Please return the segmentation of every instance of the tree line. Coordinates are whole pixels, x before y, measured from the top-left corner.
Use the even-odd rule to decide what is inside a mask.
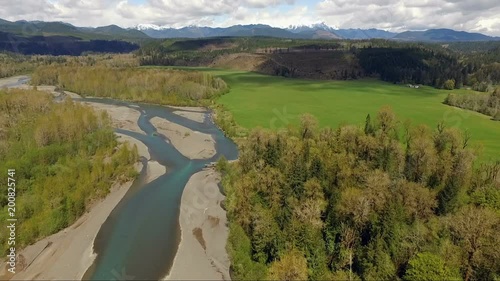
[[[372,48],[370,47],[359,50],[359,63],[368,74],[378,75],[382,80],[397,83],[412,83],[430,85],[439,88],[449,88],[447,89],[459,88],[466,82],[468,73],[465,69],[463,64],[453,55],[428,49],[423,47],[407,48]],[[448,81],[453,81],[451,85],[445,83]]]
[[[62,63],[66,60],[64,58],[60,58],[45,56],[26,56],[13,53],[0,53],[0,78],[8,77],[23,74],[27,74],[32,72],[37,66],[50,64],[55,63]]]
[[[4,53],[0,52],[0,78],[32,73],[37,67],[50,65],[71,66],[94,66],[117,67],[135,67],[139,66],[139,59],[134,54],[94,54],[88,53],[81,56],[60,56],[38,55],[24,55],[6,52]]]
[[[32,76],[32,85],[56,85],[63,89],[75,92],[84,96],[91,96],[112,98],[140,102],[175,105],[198,105],[212,98],[227,92],[228,87],[223,80],[206,73],[199,72],[161,69],[152,69],[121,67],[95,66],[68,66],[52,65],[37,68]]]
[[[98,114],[89,107],[74,103],[69,99],[61,103],[55,103],[51,95],[31,90],[12,90],[0,91],[0,170],[16,169],[16,207],[17,229],[16,248],[22,248],[67,227],[77,220],[95,200],[106,196],[113,183],[126,181],[135,178],[137,174],[133,166],[138,159],[137,148],[124,145],[118,146],[111,126],[110,118],[105,112]],[[7,191],[0,194],[0,220],[7,221]],[[0,236],[1,253],[5,252],[9,246],[6,242],[6,235]],[[0,185],[7,186],[6,177],[0,177]]]
[[[475,111],[490,116],[495,120],[500,121],[500,88],[498,88],[491,93],[467,94],[449,94],[443,103],[453,106]]]
[[[469,86],[476,90],[487,91],[492,84],[499,83],[500,48],[476,48],[474,52],[464,52],[456,48],[449,48],[436,44],[431,44],[374,39],[370,40],[340,40],[332,41],[265,38],[205,38],[203,39],[169,39],[146,44],[137,52],[141,65],[209,66],[216,62],[219,58],[236,53],[252,53],[268,59],[260,66],[256,66],[252,71],[295,78],[340,79],[338,80],[355,79],[374,76],[383,80],[398,83],[408,83],[430,85],[438,88],[451,89]]]
[[[239,161],[230,165],[222,158],[217,166],[225,175],[222,183],[227,197],[224,205],[227,210],[229,225],[228,252],[230,256],[233,278],[240,280],[494,280],[500,276],[500,253],[496,249],[500,242],[500,162],[479,164],[474,162],[476,152],[467,145],[471,136],[454,128],[446,128],[441,122],[434,130],[426,126],[399,122],[390,108],[382,108],[374,119],[368,114],[364,127],[350,125],[319,129],[316,120],[310,115],[303,115],[300,128],[275,131],[256,129],[240,145]]]

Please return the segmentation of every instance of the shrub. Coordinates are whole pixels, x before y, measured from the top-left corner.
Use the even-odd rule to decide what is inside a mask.
[[[500,121],[500,110],[497,110],[496,114],[494,115],[493,120],[498,121]]]
[[[453,79],[448,79],[450,80],[446,80],[443,86],[444,89],[451,90],[455,88],[455,80]]]

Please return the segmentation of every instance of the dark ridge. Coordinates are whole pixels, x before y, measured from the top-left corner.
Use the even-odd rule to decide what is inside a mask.
[[[74,36],[61,36],[57,35],[53,36],[36,36],[26,37],[20,36],[10,33],[0,31],[0,51],[5,51],[27,55],[32,55],[36,54],[41,55],[71,55],[76,56],[81,55],[86,52],[109,53],[128,53],[138,49],[139,45],[129,42],[114,40],[87,40],[85,41],[78,37]]]

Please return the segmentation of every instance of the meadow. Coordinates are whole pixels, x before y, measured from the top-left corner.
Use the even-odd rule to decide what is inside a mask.
[[[220,77],[230,86],[230,92],[220,97],[217,102],[223,104],[233,115],[237,123],[246,128],[262,127],[274,129],[285,128],[290,125],[298,125],[302,113],[311,113],[318,119],[320,126],[336,127],[341,124],[355,124],[364,125],[366,115],[371,113],[372,119],[381,107],[389,105],[397,115],[400,120],[409,120],[414,125],[423,123],[435,129],[437,125],[442,120],[447,127],[456,127],[463,131],[468,131],[471,136],[470,144],[481,149],[481,160],[498,160],[500,156],[500,122],[491,120],[491,117],[482,114],[445,105],[443,102],[449,93],[464,94],[473,92],[465,89],[453,90],[441,90],[426,86],[422,86],[417,89],[411,88],[406,85],[397,85],[373,79],[338,81],[323,81],[294,79],[272,76],[268,76],[250,72],[204,68],[194,68]]]

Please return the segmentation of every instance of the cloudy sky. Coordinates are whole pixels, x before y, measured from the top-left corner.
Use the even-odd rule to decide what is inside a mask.
[[[261,23],[281,27],[322,22],[340,28],[378,28],[392,31],[417,30],[432,28],[451,28],[459,30],[480,32],[500,37],[500,0],[24,0],[20,1],[0,0],[0,18],[11,20],[21,20],[65,21],[78,26],[95,26],[115,24],[125,27],[131,27],[138,24],[153,24],[180,27],[188,25],[217,26],[226,26],[238,24]]]

